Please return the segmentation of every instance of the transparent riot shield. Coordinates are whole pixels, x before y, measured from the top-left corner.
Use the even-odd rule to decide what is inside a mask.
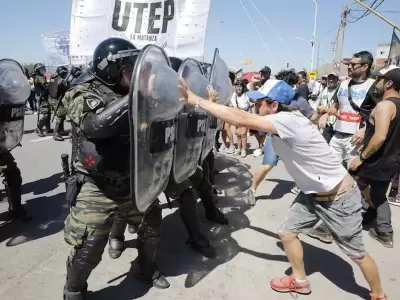
[[[229,78],[229,69],[225,62],[220,58],[218,49],[215,49],[214,55],[213,62],[210,68],[209,79],[210,84],[216,91],[219,95],[219,99],[217,101],[218,104],[226,104],[230,99],[232,97],[233,89],[231,82]],[[215,137],[217,130],[222,130],[223,124],[222,120],[218,120],[209,114],[208,115],[206,133],[205,138],[203,142],[203,149],[200,162],[201,164],[213,148],[215,144]]]
[[[25,104],[30,95],[31,91],[30,85],[24,73],[23,69],[19,63],[10,59],[2,59],[0,62],[0,154],[8,152],[15,148],[22,141],[24,123],[25,109]]]
[[[178,116],[177,138],[175,147],[174,162],[172,172],[175,180],[178,184],[189,178],[196,171],[202,150],[203,140],[205,135],[207,120],[207,113],[203,110],[199,108],[189,107],[185,106]],[[182,62],[177,74],[184,79],[191,90],[200,97],[207,98],[208,96],[207,88],[209,84],[208,80],[203,75],[200,65],[196,60],[189,58]]]
[[[173,160],[176,131],[176,118],[183,106],[179,101],[181,94],[178,88],[179,82],[178,74],[170,67],[170,63],[165,51],[155,45],[148,45],[142,49],[136,62],[132,77],[128,112],[131,134],[131,190],[135,207],[141,212],[145,212],[163,191],[167,185],[171,171]]]

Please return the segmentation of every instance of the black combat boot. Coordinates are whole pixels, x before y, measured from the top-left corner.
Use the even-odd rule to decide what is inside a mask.
[[[32,216],[25,210],[21,203],[21,190],[22,180],[20,177],[20,173],[16,174],[10,174],[8,181],[4,180],[3,182],[7,194],[9,206],[9,213],[8,211],[10,217],[16,220],[20,220],[26,222],[32,220]]]
[[[115,259],[119,258],[122,254],[125,249],[125,242],[124,244],[125,239],[124,235],[127,225],[127,221],[124,216],[122,216],[117,213],[114,217],[112,226],[111,231],[109,237],[109,244],[108,251],[110,258]]]
[[[53,138],[56,141],[64,141],[64,139],[61,134],[60,129],[61,131],[60,126],[61,126],[60,122],[56,122],[55,127]]]
[[[161,289],[166,289],[170,287],[170,285],[168,281],[163,274],[159,271],[157,266],[155,262],[156,255],[158,250],[159,239],[147,238],[145,242],[138,240],[138,261],[139,271],[138,278],[145,283],[151,285],[156,288]]]
[[[221,225],[225,225],[229,224],[229,221],[225,216],[219,209],[215,207],[215,209],[208,211],[206,211],[206,216],[209,221],[217,223]]]
[[[109,243],[108,252],[111,259],[117,259],[121,256],[123,252],[126,248],[125,246],[124,239],[121,239],[109,238]]]
[[[189,245],[190,243],[191,248],[197,252],[208,258],[212,258],[216,257],[216,252],[215,248],[211,246],[209,241],[207,238],[200,234],[199,236],[195,237],[190,237],[188,243]]]
[[[138,232],[138,226],[134,225],[128,225],[128,231],[130,234],[134,234]]]
[[[67,278],[63,294],[64,300],[86,300],[87,288],[87,281],[94,268],[100,263],[104,249],[107,243],[108,238],[88,236],[80,248],[75,248],[75,250],[67,260],[66,264],[67,270]]]
[[[63,122],[60,122],[60,128],[59,132],[61,135],[62,136],[69,136],[69,133],[65,131],[64,127],[65,123],[65,121],[61,121]]]

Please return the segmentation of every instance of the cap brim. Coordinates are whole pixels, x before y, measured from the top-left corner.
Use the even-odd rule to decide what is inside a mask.
[[[373,76],[377,76],[380,77],[384,75],[379,71],[372,71],[369,73]]]
[[[249,99],[255,100],[259,100],[267,97],[265,96],[267,95],[265,95],[258,91],[250,91],[252,92],[247,92],[247,97],[248,95]]]

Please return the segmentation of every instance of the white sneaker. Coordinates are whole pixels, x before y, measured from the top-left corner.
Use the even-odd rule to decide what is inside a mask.
[[[248,155],[247,154],[246,150],[241,150],[241,157],[244,158]]]
[[[239,149],[235,149],[233,154],[236,155],[240,155],[241,154],[241,150]]]
[[[245,198],[246,196],[246,201],[249,206],[254,207],[256,204],[255,193],[257,192],[251,188],[244,192],[246,194]]]
[[[254,150],[253,155],[255,157],[257,157],[263,155],[263,150],[259,148],[258,148]]]
[[[228,147],[230,148],[225,151],[229,154],[233,154],[235,151],[236,150],[235,147],[231,146],[232,147]]]
[[[228,148],[227,148],[223,143],[219,149],[219,152],[223,152],[227,151]]]

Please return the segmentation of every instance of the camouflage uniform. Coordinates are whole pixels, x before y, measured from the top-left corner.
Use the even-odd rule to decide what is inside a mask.
[[[35,90],[35,97],[39,107],[39,111],[37,127],[37,132],[39,136],[44,136],[43,131],[44,126],[48,132],[50,130],[51,112],[51,107],[48,98],[48,84],[45,77],[40,75],[34,75],[33,78]]]
[[[60,106],[59,104],[67,89],[67,84],[65,80],[59,76],[50,79],[51,83],[55,81],[58,87],[57,94],[56,98],[49,96],[49,102],[51,107],[55,114],[55,122],[54,139],[58,141],[63,141],[62,135],[66,135],[64,128],[64,124],[66,117],[66,111],[64,106],[61,101]]]
[[[96,101],[105,97],[105,92],[97,89],[97,85],[90,83],[83,83],[73,88],[66,93],[62,101],[68,116],[71,120],[73,152],[72,157],[74,175],[68,179],[67,198],[70,204],[70,213],[65,222],[64,237],[66,242],[74,247],[69,256],[67,263],[67,283],[64,292],[64,296],[73,293],[84,293],[87,287],[87,280],[92,270],[99,264],[113,226],[114,218],[127,220],[131,223],[139,227],[138,238],[138,262],[142,278],[154,283],[155,275],[158,271],[155,263],[155,259],[159,243],[162,219],[161,211],[156,200],[152,209],[146,214],[141,214],[133,208],[130,193],[129,166],[127,154],[123,149],[109,149],[114,146],[112,141],[105,140],[91,141],[98,152],[108,152],[109,157],[104,157],[104,166],[122,165],[120,162],[109,161],[121,159],[126,172],[105,169],[100,172],[91,170],[91,166],[96,164],[95,158],[90,156],[86,159],[82,159],[80,151],[85,147],[79,140],[79,133],[84,131],[83,120],[90,113],[99,114],[107,107],[95,103],[88,106],[91,100]],[[114,150],[119,152],[119,158],[116,153],[110,154]],[[104,89],[110,90],[103,85]]]

